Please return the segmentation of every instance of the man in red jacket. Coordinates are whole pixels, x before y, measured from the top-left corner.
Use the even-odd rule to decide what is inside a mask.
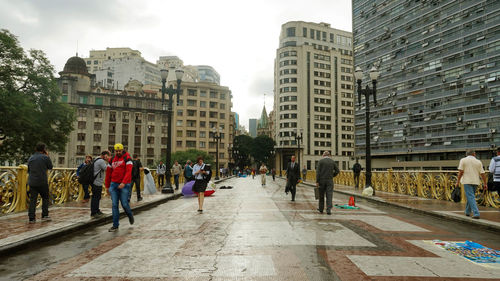
[[[111,195],[112,203],[112,215],[113,225],[109,230],[109,232],[114,232],[118,230],[119,224],[119,200],[123,208],[129,219],[130,224],[134,224],[134,218],[128,202],[128,195],[131,190],[131,174],[133,166],[133,163],[129,153],[123,150],[123,145],[119,143],[114,145],[115,156],[111,158],[106,171],[105,185]]]

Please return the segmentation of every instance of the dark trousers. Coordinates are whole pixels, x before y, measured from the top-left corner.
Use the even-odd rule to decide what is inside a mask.
[[[131,187],[131,189],[128,196],[130,202],[130,200],[132,191],[134,184],[136,188],[137,198],[137,199],[141,198],[140,192],[140,177],[136,177],[138,178],[132,178]]]
[[[272,174],[273,181],[275,181],[275,174]]]
[[[99,208],[102,192],[102,186],[97,186],[93,184],[91,184],[92,191],[91,202],[90,207],[91,205],[91,215],[94,215],[101,212]]]
[[[324,209],[325,202],[325,194],[326,196],[326,209],[329,213],[333,206],[332,200],[333,198],[333,181],[320,181],[319,184],[319,204],[318,208],[321,213]]]
[[[354,180],[355,188],[359,188],[359,181],[360,175],[359,173],[355,173],[354,176]]]
[[[176,188],[177,190],[179,187],[179,175],[174,175],[174,180]]]
[[[84,192],[84,199],[88,199],[90,198],[89,189],[89,184],[82,184],[82,188]]]
[[[158,183],[160,187],[163,187],[164,186],[164,182],[165,176],[164,174],[160,174],[159,176],[158,174]]]
[[[35,214],[37,202],[38,195],[39,193],[42,199],[42,218],[48,216],[49,196],[49,189],[48,184],[44,184],[46,185],[34,186],[30,186],[30,199],[29,208],[28,212],[29,220],[35,220],[36,218],[36,214]]]
[[[292,198],[292,202],[293,201],[295,200],[296,190],[296,183],[297,185],[296,180],[295,182],[291,182],[290,185],[290,190]]]

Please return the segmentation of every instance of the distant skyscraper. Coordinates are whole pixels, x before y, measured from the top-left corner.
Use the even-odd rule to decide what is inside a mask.
[[[256,137],[257,135],[257,119],[249,119],[249,133],[251,137]]]
[[[274,118],[273,123],[276,146],[276,165],[284,167],[292,155],[298,155],[302,165],[306,165],[307,169],[314,169],[322,154],[326,150],[332,153],[334,160],[338,162],[341,169],[348,169],[353,162],[354,150],[354,125],[353,86],[352,33],[332,28],[326,23],[313,23],[298,21],[293,21],[282,25],[275,61],[274,96]],[[303,134],[299,146],[294,136],[296,132]]]
[[[367,72],[373,66],[377,66],[381,73],[377,85],[377,104],[371,111],[371,149],[374,168],[448,168],[455,169],[466,148],[475,149],[480,159],[489,161],[492,147],[500,145],[500,2],[480,0],[432,1],[383,0],[375,1],[353,0],[353,24],[355,65]],[[356,155],[365,156],[365,126],[364,99],[361,100],[361,110],[356,111]],[[365,76],[363,86],[372,82]]]

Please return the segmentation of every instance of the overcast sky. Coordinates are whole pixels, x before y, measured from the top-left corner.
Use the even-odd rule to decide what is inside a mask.
[[[352,31],[351,0],[255,0],[251,1],[229,0],[186,0],[182,1],[116,0],[91,0],[79,1],[57,0],[0,0],[0,28],[8,30],[17,36],[23,48],[44,50],[57,72],[62,70],[67,59],[76,54],[78,41],[78,53],[80,57],[89,57],[89,50],[102,50],[108,47],[129,47],[140,51],[146,60],[155,63],[159,56],[175,55],[182,59],[185,65],[211,65],[221,75],[221,85],[229,87],[233,95],[233,110],[240,115],[240,123],[248,129],[248,118],[260,118],[265,95],[266,110],[271,112],[273,101],[273,67],[281,25],[289,21],[325,22],[337,29]]]

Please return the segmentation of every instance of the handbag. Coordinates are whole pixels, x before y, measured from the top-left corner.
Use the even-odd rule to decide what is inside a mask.
[[[318,200],[319,198],[319,187],[314,187],[314,191],[315,199]]]
[[[290,186],[290,182],[288,180],[286,183],[285,189],[285,193],[286,193],[290,192],[291,188]]]
[[[453,201],[457,203],[461,201],[461,190],[459,186],[456,186],[452,192],[451,194],[451,198]]]

